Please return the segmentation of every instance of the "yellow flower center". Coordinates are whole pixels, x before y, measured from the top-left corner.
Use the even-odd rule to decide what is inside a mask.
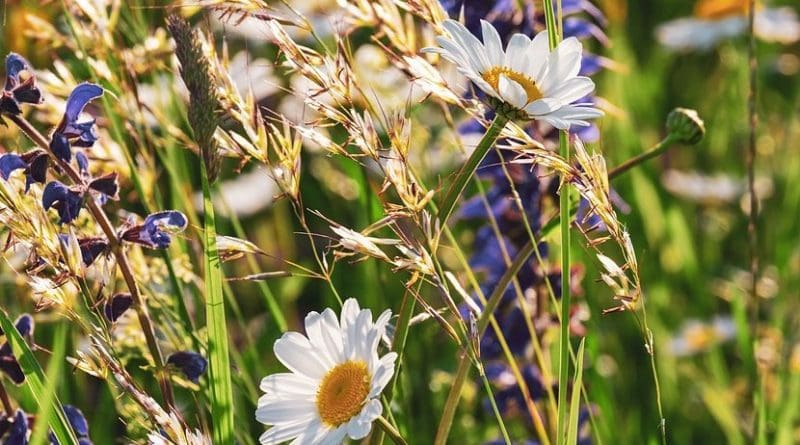
[[[734,16],[741,16],[747,14],[749,6],[749,0],[700,0],[695,7],[694,15],[699,18],[710,20],[716,20]]]
[[[487,72],[482,73],[482,77],[494,90],[499,91],[499,84],[500,76],[502,75],[522,86],[527,95],[527,103],[530,103],[543,97],[534,80],[524,74],[514,71],[507,67],[497,66],[490,68]]]
[[[369,393],[371,385],[371,378],[366,363],[362,361],[347,361],[331,369],[323,378],[317,393],[316,404],[320,417],[325,424],[335,427],[347,422],[361,411]]]

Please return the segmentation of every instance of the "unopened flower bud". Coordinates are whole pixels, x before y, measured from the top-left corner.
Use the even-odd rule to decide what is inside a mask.
[[[683,108],[677,108],[669,113],[666,122],[667,131],[680,142],[690,145],[694,145],[698,143],[703,139],[705,132],[705,128],[704,123],[695,110]]]

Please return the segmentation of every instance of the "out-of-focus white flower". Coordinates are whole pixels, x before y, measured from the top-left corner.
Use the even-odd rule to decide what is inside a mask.
[[[696,320],[689,321],[682,327],[680,331],[670,342],[670,348],[673,355],[678,356],[687,356],[696,354],[707,350],[713,346],[724,342],[733,338],[736,332],[736,328],[733,320],[729,317],[715,317],[708,323]]]
[[[696,5],[693,16],[678,19],[664,23],[657,28],[656,35],[660,43],[670,49],[683,51],[711,49],[721,41],[746,33],[749,0],[700,0]],[[778,8],[761,8],[756,10],[754,18],[754,31],[757,37],[765,41],[787,44],[800,40],[800,22],[795,11],[787,6]]]
[[[355,52],[353,67],[356,76],[366,88],[363,93],[368,96],[364,99],[370,102],[374,101],[380,104],[386,111],[404,109],[405,103],[413,103],[421,99],[426,94],[422,88],[412,89],[412,84],[401,70],[391,64],[385,52],[379,47],[375,45],[363,45]]]
[[[594,91],[594,82],[587,77],[578,76],[582,58],[582,45],[575,37],[565,39],[551,53],[546,30],[531,39],[523,34],[513,34],[505,50],[497,30],[488,22],[482,20],[482,42],[460,23],[452,20],[448,20],[442,25],[451,37],[441,36],[436,38],[441,48],[424,48],[426,52],[437,53],[457,65],[459,72],[468,78],[487,95],[502,103],[497,111],[514,111],[514,117],[545,121],[559,129],[565,130],[573,126],[589,126],[588,120],[602,117],[602,112],[589,103],[574,103]]]
[[[662,182],[667,190],[680,197],[705,204],[716,204],[731,203],[744,196],[747,191],[746,181],[722,174],[706,175],[692,171],[667,170],[662,177]],[[766,177],[757,177],[755,184],[756,195],[761,199],[765,199],[772,194],[774,187],[771,179]]]
[[[232,213],[240,217],[251,216],[272,205],[274,199],[280,192],[279,188],[268,172],[262,169],[255,169],[246,173],[241,174],[231,179],[221,182],[220,192],[213,200],[215,209],[224,215]],[[196,206],[202,206],[203,199],[202,192],[194,193],[193,200]],[[253,193],[253,190],[258,190],[258,193]]]
[[[345,438],[362,439],[369,433],[373,421],[381,415],[382,407],[379,397],[394,372],[394,363],[397,356],[393,351],[379,358],[377,349],[392,313],[387,310],[373,322],[371,310],[360,308],[355,299],[348,299],[343,305],[340,320],[330,308],[321,313],[311,312],[305,318],[306,336],[296,332],[288,332],[275,342],[274,351],[277,357],[291,372],[269,375],[262,380],[260,387],[265,393],[259,400],[256,415],[257,420],[272,427],[260,437],[260,443],[266,445],[276,444],[292,440],[293,444],[303,445],[318,444],[340,444]]]
[[[246,51],[240,51],[231,59],[227,70],[241,95],[245,96],[248,91],[252,91],[253,97],[256,102],[259,102],[278,91],[279,80],[274,76],[272,68],[273,64],[265,59],[260,59],[250,60]]]

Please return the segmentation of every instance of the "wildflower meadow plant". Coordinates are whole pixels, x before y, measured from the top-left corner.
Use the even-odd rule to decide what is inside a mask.
[[[602,443],[794,443],[800,415],[800,342],[796,334],[797,228],[790,216],[800,210],[795,182],[800,166],[784,146],[797,137],[796,43],[800,40],[796,6],[784,1],[682,0],[653,12],[638,2],[469,0],[206,1],[161,3],[100,1],[9,5],[4,15],[5,78],[0,111],[0,443],[8,445],[136,443],[154,445],[491,444],[566,445]],[[718,59],[683,54],[718,48]]]

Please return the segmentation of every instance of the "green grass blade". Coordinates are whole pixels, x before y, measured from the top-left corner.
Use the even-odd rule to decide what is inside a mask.
[[[201,172],[204,201],[204,252],[206,299],[206,310],[208,338],[209,371],[211,390],[211,411],[214,422],[213,435],[215,444],[227,445],[234,443],[233,422],[233,402],[227,330],[222,282],[221,262],[218,254],[215,216],[210,194],[210,186],[204,165]]]
[[[66,350],[67,324],[61,323],[57,328],[54,337],[54,341],[52,353],[47,366],[46,379],[44,391],[41,395],[41,403],[36,415],[36,420],[30,442],[31,445],[40,445],[46,443],[49,423],[53,414],[53,404],[56,394],[56,384],[62,371]]]
[[[37,412],[41,412],[46,402],[47,388],[45,376],[38,362],[30,349],[15,327],[4,310],[0,310],[0,325],[26,378],[23,387],[29,399],[35,402]],[[51,398],[49,412],[57,414],[49,419],[49,425],[60,444],[77,444],[77,440],[66,418],[58,398],[54,394]]]
[[[566,445],[577,445],[578,437],[578,422],[580,411],[580,404],[582,381],[583,362],[585,342],[585,338],[581,340],[576,357],[576,365],[575,376],[573,382],[573,389],[569,411],[567,435]]]

